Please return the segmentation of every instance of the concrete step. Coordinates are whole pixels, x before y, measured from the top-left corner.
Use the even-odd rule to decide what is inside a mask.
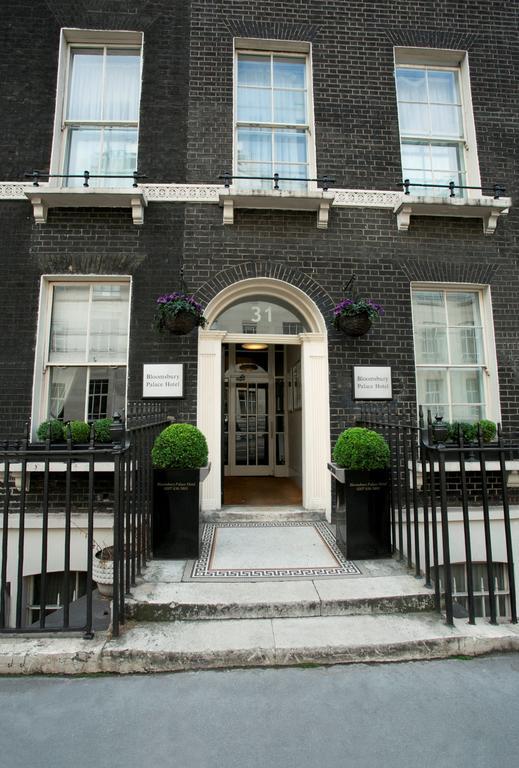
[[[423,581],[406,574],[397,573],[383,576],[338,578],[306,580],[219,582],[184,582],[144,581],[134,588],[127,604],[128,614],[133,620],[149,622],[286,618],[408,613],[434,610],[434,592],[423,586]]]
[[[190,621],[125,625],[120,637],[112,638],[98,634],[92,641],[76,637],[0,637],[0,674],[69,674],[171,672],[197,669],[402,661],[441,658],[458,655],[473,656],[490,653],[519,650],[519,625],[505,624],[494,626],[482,621],[473,627],[464,620],[456,620],[454,627],[445,626],[438,614],[423,613],[380,616],[340,616],[218,621],[208,622]]]
[[[314,522],[326,520],[325,511],[313,511],[307,510],[302,507],[280,506],[256,506],[240,505],[234,506],[228,505],[219,510],[204,511],[201,515],[203,522],[276,522],[309,521]]]

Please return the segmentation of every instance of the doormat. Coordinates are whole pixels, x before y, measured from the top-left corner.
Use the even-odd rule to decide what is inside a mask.
[[[327,578],[337,576],[358,576],[362,573],[355,564],[346,560],[336,545],[334,533],[325,522],[288,522],[206,523],[202,535],[201,555],[198,560],[188,562],[184,578],[190,580],[264,579]]]

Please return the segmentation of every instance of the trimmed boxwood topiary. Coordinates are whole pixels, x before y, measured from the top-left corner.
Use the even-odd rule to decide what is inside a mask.
[[[70,432],[72,443],[85,443],[89,442],[90,436],[90,426],[86,422],[78,420],[73,420],[67,424],[64,431],[65,437],[67,437],[70,429]]]
[[[64,427],[63,422],[56,420],[49,420],[41,423],[37,430],[37,436],[41,441],[45,441],[50,438],[51,442],[58,442],[64,440]]]
[[[452,422],[449,426],[448,439],[456,443],[458,442],[459,436],[458,428],[461,428],[464,442],[469,443],[477,441],[478,437],[478,427],[480,428],[483,442],[486,443],[492,442],[496,435],[497,431],[496,424],[492,421],[484,419],[473,423],[463,422]]]
[[[479,421],[479,425],[481,432],[483,442],[486,443],[492,442],[496,436],[497,430],[496,424],[492,421],[484,419]]]
[[[167,427],[156,437],[152,450],[152,462],[154,467],[158,469],[197,469],[206,465],[208,460],[208,448],[205,436],[195,426],[185,423],[177,423]]]
[[[458,443],[460,429],[465,443],[471,442],[475,440],[477,436],[477,424],[466,422],[455,422],[448,424],[448,439]]]
[[[366,428],[354,427],[342,432],[337,441],[333,451],[333,458],[337,465],[349,470],[368,470],[385,469],[390,465],[390,452],[388,444],[380,434]]]
[[[111,435],[110,428],[114,420],[110,418],[105,418],[94,421],[94,427],[95,441],[99,443],[111,443],[112,439]]]

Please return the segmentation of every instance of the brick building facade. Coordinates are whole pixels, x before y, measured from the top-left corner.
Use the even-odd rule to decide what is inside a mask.
[[[127,384],[128,401],[142,398],[143,364],[184,362],[184,399],[168,402],[168,412],[179,421],[200,422],[199,334],[177,337],[158,334],[154,328],[155,297],[180,288],[180,267],[188,290],[206,305],[250,278],[268,278],[306,293],[323,319],[330,399],[318,412],[330,415],[325,429],[328,447],[342,429],[352,424],[360,409],[352,393],[353,366],[391,366],[394,404],[416,413],[417,396],[411,289],[435,292],[436,297],[465,291],[481,300],[481,341],[486,357],[475,351],[479,392],[467,395],[465,405],[478,402],[479,416],[501,420],[507,430],[519,430],[519,356],[517,350],[517,232],[515,208],[502,218],[516,192],[517,52],[513,9],[498,15],[490,2],[338,2],[324,4],[313,0],[254,3],[244,0],[174,2],[66,2],[59,0],[6,1],[2,21],[6,50],[2,75],[3,128],[0,144],[2,248],[0,287],[6,332],[1,348],[0,435],[20,438],[31,415],[34,429],[47,415],[40,383],[43,346],[41,291],[83,276],[87,283],[102,277],[131,279]],[[127,199],[123,208],[108,202],[43,202],[46,221],[38,224],[25,191],[41,194],[66,182],[52,177],[35,188],[22,176],[31,170],[67,174],[63,135],[80,129],[65,114],[72,87],[65,57],[87,45],[111,55],[115,47],[131,46],[143,60],[138,122],[138,166],[145,203],[142,224],[135,224]],[[307,178],[333,177],[328,221],[316,226],[318,202],[309,210],[273,193],[260,208],[243,207],[237,179],[231,223],[223,225],[223,172],[239,175],[236,138],[240,130],[253,132],[263,140],[268,132],[306,143]],[[237,60],[283,66],[289,56],[305,65],[305,128],[289,127],[290,120],[237,119],[240,88],[258,89],[257,80],[240,85]],[[407,202],[402,190],[401,144],[428,155],[448,148],[458,155],[457,183],[484,188],[458,194],[454,204],[440,189],[418,191],[437,199],[411,207],[410,221],[394,212]],[[453,114],[458,109],[432,92],[436,73],[455,73],[461,128],[453,139],[445,125],[449,116],[407,139],[395,84],[395,66],[429,78],[427,106],[421,96],[400,99],[433,116],[443,106]],[[365,337],[349,338],[331,326],[331,312],[353,274],[355,293],[381,302],[386,312]],[[454,382],[447,393],[427,394],[433,406],[446,398],[455,418]],[[445,169],[435,172],[434,164],[421,180],[445,183]],[[452,361],[441,361],[439,379],[447,382]],[[496,202],[490,190],[496,183],[507,189]],[[215,400],[220,400],[220,384],[214,381]],[[212,446],[219,446],[220,435],[214,433]]]

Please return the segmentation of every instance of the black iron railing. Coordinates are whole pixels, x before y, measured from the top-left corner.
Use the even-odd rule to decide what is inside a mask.
[[[433,184],[418,182],[411,183],[409,179],[406,179],[399,184],[404,188],[404,194],[409,196],[411,187],[442,189],[449,190],[449,197],[456,197],[455,190],[479,190],[493,195],[494,199],[498,200],[506,191],[505,187],[499,184],[495,184],[487,187],[471,186],[466,186],[456,185],[454,181],[451,181],[447,184]]]
[[[41,180],[54,178],[63,179],[83,179],[83,187],[89,187],[89,181],[93,179],[132,179],[132,187],[138,187],[138,181],[148,177],[135,171],[130,174],[92,174],[87,170],[80,174],[51,174],[47,172],[38,170],[34,170],[24,174],[24,177],[32,179],[34,186],[38,187]]]
[[[473,546],[476,528],[475,516],[481,516],[483,522],[486,578],[490,623],[497,623],[496,562],[492,553],[498,543],[506,553],[505,567],[508,583],[511,622],[517,623],[517,605],[508,481],[510,461],[519,458],[519,442],[511,436],[506,438],[498,424],[496,442],[484,443],[480,429],[475,442],[467,443],[460,428],[456,439],[439,443],[429,411],[426,422],[420,409],[420,426],[405,421],[399,412],[367,404],[361,408],[360,424],[382,433],[390,445],[392,497],[391,505],[393,546],[398,559],[406,561],[417,577],[425,577],[425,586],[434,587],[436,609],[445,612],[446,622],[452,625],[456,615],[464,615],[463,608],[456,603],[451,557],[453,533],[451,517],[454,509],[461,509],[462,515],[464,559],[469,623],[475,623],[475,586],[473,582]],[[444,577],[440,588],[440,571]],[[492,519],[503,521],[493,525]]]
[[[328,191],[330,185],[335,184],[335,179],[325,176],[314,178],[284,177],[277,173],[270,176],[253,176],[233,175],[226,171],[217,178],[224,181],[224,187],[229,188],[234,180],[264,180],[274,182],[273,190],[280,190],[279,181],[285,181],[293,183],[308,182],[315,182],[321,185],[322,191]]]
[[[74,446],[69,438],[66,443],[31,443],[27,437],[14,443],[0,442],[0,501],[2,516],[0,528],[2,535],[0,579],[0,633],[79,632],[90,638],[95,628],[95,586],[93,578],[93,557],[101,545],[95,539],[96,518],[102,513],[113,515],[112,541],[108,547],[113,563],[112,631],[115,636],[125,619],[125,599],[150,556],[153,500],[151,449],[155,436],[168,422],[160,404],[129,404],[126,424],[116,413],[111,429],[112,444],[95,444],[93,429],[88,445]],[[26,577],[37,574],[39,581],[39,600],[31,609],[38,609],[39,617],[36,623],[31,620],[27,606]],[[48,596],[51,573],[63,574],[60,610],[48,614]],[[77,570],[85,573],[85,592],[80,601],[71,598],[73,577]],[[34,567],[34,549],[38,550],[38,566]],[[31,535],[28,530],[29,514],[33,517]],[[72,553],[72,538],[75,538],[75,563]],[[77,513],[82,513],[79,525]]]

